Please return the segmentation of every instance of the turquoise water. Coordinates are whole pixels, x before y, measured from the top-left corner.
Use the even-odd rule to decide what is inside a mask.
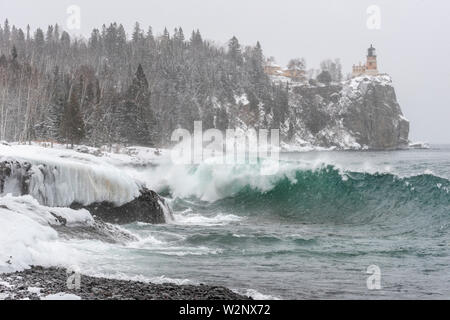
[[[426,298],[450,298],[450,146],[435,146],[428,150],[411,150],[388,152],[314,152],[281,154],[280,171],[272,176],[261,176],[257,168],[246,166],[225,168],[209,165],[173,169],[163,165],[142,172],[149,184],[169,198],[174,211],[174,221],[164,225],[132,224],[124,227],[140,237],[141,241],[120,247],[109,245],[100,251],[96,267],[104,273],[121,273],[128,276],[141,276],[153,279],[160,277],[221,285],[243,292],[285,299],[322,298]],[[367,268],[371,265],[379,266],[381,273],[381,290],[369,290],[366,283],[368,277]],[[171,170],[175,170],[172,178],[160,179],[171,175]]]

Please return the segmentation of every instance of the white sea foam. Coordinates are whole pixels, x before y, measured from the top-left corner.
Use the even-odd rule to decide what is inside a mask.
[[[204,246],[194,246],[182,245],[179,243],[186,238],[171,232],[156,232],[152,231],[150,235],[147,231],[146,235],[141,235],[134,233],[134,236],[139,240],[130,242],[125,245],[126,248],[131,249],[145,250],[149,253],[161,255],[176,256],[199,255],[204,255],[217,254],[221,252],[221,250]]]
[[[93,277],[98,277],[102,278],[119,280],[136,281],[140,282],[149,283],[161,284],[170,283],[178,285],[185,285],[189,284],[194,285],[198,284],[198,283],[189,279],[181,279],[168,277],[164,275],[153,277],[147,277],[143,275],[134,275],[126,274],[122,272],[116,272],[108,273],[89,270],[83,270],[83,273]]]
[[[210,248],[206,246],[186,246],[180,245],[176,243],[172,243],[159,240],[151,236],[147,236],[141,240],[127,244],[126,247],[130,249],[136,249],[145,250],[150,253],[171,256],[187,256],[212,255],[217,254],[222,252],[222,250]]]
[[[145,171],[141,173],[141,179],[152,189],[159,191],[170,189],[171,195],[175,198],[187,198],[194,197],[201,200],[211,202],[231,196],[240,191],[246,186],[250,186],[263,192],[271,190],[280,178],[284,178],[295,179],[295,171],[291,169],[283,168],[275,175],[268,176],[260,174],[260,166],[255,164],[233,165],[220,165],[204,162],[197,166],[185,165],[176,165],[168,164],[159,166]]]
[[[191,226],[219,226],[243,220],[243,218],[235,215],[229,214],[219,214],[211,216],[206,216],[194,213],[190,210],[187,210],[181,213],[174,213],[174,219],[171,223],[173,224]]]
[[[248,289],[244,290],[232,290],[239,294],[253,298],[255,300],[282,300],[280,299],[282,298],[271,295],[264,294],[254,289]]]
[[[313,171],[327,169],[331,167],[339,173],[344,181],[352,177],[352,173],[383,174],[391,174],[400,178],[404,178],[424,174],[431,174],[448,179],[449,176],[440,172],[422,167],[416,164],[413,166],[403,165],[405,161],[410,161],[410,155],[403,153],[389,160],[384,153],[374,153],[366,157],[364,153],[357,154],[345,153],[316,152],[311,154],[286,156],[279,162],[277,171],[272,175],[261,175],[261,166],[270,166],[271,159],[263,159],[257,164],[246,164],[224,165],[207,160],[197,165],[176,165],[169,162],[160,164],[155,167],[139,172],[139,177],[148,187],[157,191],[169,190],[172,197],[184,199],[195,198],[207,202],[212,202],[233,196],[246,188],[251,188],[263,193],[272,190],[280,180],[287,179],[295,185],[297,172],[309,170]],[[185,217],[175,215],[175,220],[185,221]],[[188,217],[192,221],[196,220],[196,216]],[[404,161],[398,161],[400,157],[405,157]]]

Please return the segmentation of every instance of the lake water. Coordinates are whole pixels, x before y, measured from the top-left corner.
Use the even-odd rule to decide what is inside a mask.
[[[262,175],[258,164],[250,165],[223,166],[205,163],[197,166],[177,166],[166,163],[138,171],[148,186],[160,192],[169,200],[174,211],[174,221],[164,225],[132,224],[123,227],[139,237],[140,241],[122,245],[102,243],[89,240],[70,240],[71,244],[84,252],[83,268],[93,273],[127,278],[223,285],[258,298],[302,299],[307,298],[431,298],[450,298],[450,146],[434,146],[427,150],[411,150],[384,152],[321,152],[287,153],[281,155],[278,172],[272,175]],[[381,289],[369,290],[367,280],[372,274],[367,272],[369,266],[380,273],[379,277]]]

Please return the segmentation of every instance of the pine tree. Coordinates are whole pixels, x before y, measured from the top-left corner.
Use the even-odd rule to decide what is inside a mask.
[[[6,57],[3,53],[0,57],[0,67],[2,68],[6,68],[8,64],[8,62]]]
[[[332,78],[330,72],[325,70],[326,71],[322,71],[317,77],[317,81],[324,84],[329,84],[332,80]]]
[[[16,60],[18,56],[16,46],[13,46],[13,47],[11,51],[11,56],[13,61],[15,61]]]
[[[203,40],[199,30],[193,30],[191,35],[190,42],[191,46],[195,48],[199,48],[202,46],[203,42]]]
[[[8,19],[6,19],[4,23],[3,33],[3,37],[5,41],[9,42],[10,41],[10,37],[11,33]]]
[[[234,35],[230,40],[228,46],[228,54],[233,62],[238,65],[241,65],[243,61],[241,49],[241,47],[238,40]]]
[[[125,95],[125,99],[118,111],[119,124],[121,133],[121,141],[127,144],[131,144],[152,145],[152,141],[149,128],[149,125],[154,125],[153,115],[150,109],[150,96],[148,86],[148,82],[141,64],[139,64],[135,75],[132,82]]]
[[[29,42],[31,41],[31,33],[30,28],[31,30],[29,23],[26,28],[27,32],[26,37],[26,41]]]
[[[78,144],[84,137],[85,133],[83,118],[80,109],[78,90],[76,88],[72,88],[69,100],[65,107],[61,125],[61,136],[66,139],[66,143],[70,143],[72,149],[74,144]]]
[[[44,34],[42,30],[43,29],[38,28],[35,33],[34,39],[36,47],[39,51],[39,52],[43,52],[42,51],[45,45]]]
[[[54,29],[54,33],[53,37],[54,41],[57,41],[55,42],[59,41],[60,37],[60,32],[59,25],[57,24],[55,24]]]
[[[138,22],[136,22],[135,25],[134,30],[132,36],[132,40],[135,42],[139,42],[144,39],[144,36],[143,31],[142,31]]]
[[[49,87],[49,97],[48,104],[45,109],[40,112],[35,127],[35,133],[37,138],[43,140],[58,141],[60,137],[60,132],[62,117],[64,110],[64,106],[66,102],[66,93],[64,89],[63,79],[61,79],[58,66],[55,66],[53,73],[53,79],[50,80]]]

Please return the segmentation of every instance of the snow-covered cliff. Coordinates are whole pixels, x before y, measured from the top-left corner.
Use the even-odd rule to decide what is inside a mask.
[[[289,150],[307,150],[317,148],[357,149],[394,149],[408,147],[409,122],[403,115],[397,100],[391,78],[387,75],[380,75],[376,76],[362,76],[340,83],[334,83],[327,85],[321,84],[289,83],[288,108],[285,118],[281,123],[280,133],[283,146]],[[260,128],[274,127],[274,112],[267,112],[266,106],[260,104],[259,118],[256,122],[248,116],[249,112],[244,106],[237,110],[230,111],[230,118],[235,126],[245,129],[251,126],[256,126]]]

